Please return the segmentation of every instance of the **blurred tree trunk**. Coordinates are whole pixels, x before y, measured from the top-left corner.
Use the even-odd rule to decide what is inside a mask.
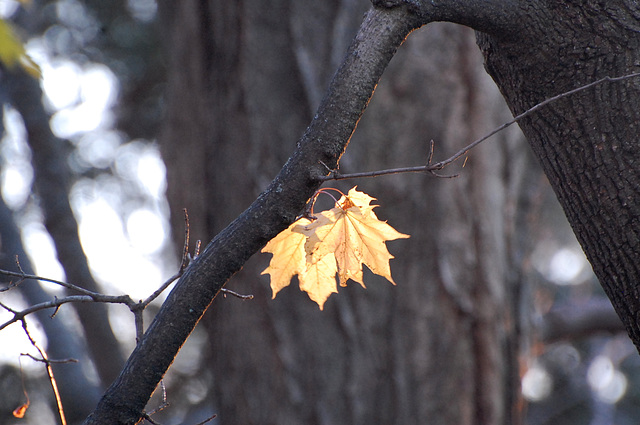
[[[323,312],[292,284],[272,301],[267,277],[259,275],[268,260],[266,255],[254,257],[227,285],[232,290],[256,295],[251,302],[218,296],[203,321],[209,333],[215,408],[224,424],[372,424],[516,424],[519,388],[518,356],[523,332],[519,263],[526,246],[522,211],[527,198],[518,199],[526,173],[533,172],[519,132],[505,132],[470,154],[465,169],[457,165],[444,173],[461,172],[458,179],[440,179],[427,175],[405,175],[332,184],[344,191],[356,184],[381,202],[378,214],[412,239],[388,244],[396,259],[390,263],[397,287],[368,273],[366,290],[353,283],[329,299]],[[169,195],[176,244],[181,245],[183,230],[182,207],[189,210],[192,238],[207,241],[249,205],[282,166],[310,119],[369,2],[348,0],[338,1],[211,2],[190,0],[176,4],[160,4],[160,11],[170,30],[167,40],[172,61],[169,67],[167,117],[160,143],[168,167]],[[425,164],[431,139],[435,139],[436,161],[457,150],[510,117],[501,98],[485,74],[472,30],[448,24],[433,24],[411,36],[388,68],[340,166],[343,172]]]
[[[35,176],[34,184],[46,228],[54,242],[58,259],[64,268],[66,279],[95,292],[100,291],[90,272],[88,262],[81,245],[76,222],[68,200],[72,177],[68,167],[64,142],[53,135],[49,126],[49,117],[42,104],[42,91],[37,80],[23,72],[15,70],[11,71],[3,68],[0,90],[6,103],[16,109],[22,117],[27,133],[27,141],[31,149]],[[117,377],[124,361],[120,348],[109,322],[106,304],[74,304],[86,343],[73,336],[69,323],[76,319],[68,312],[61,313],[59,321],[50,320],[51,311],[42,311],[35,314],[48,335],[48,352],[52,359],[74,358],[87,361],[92,360],[100,382],[94,382],[86,377],[87,371],[75,364],[61,363],[52,366],[60,382],[63,405],[71,406],[67,409],[68,420],[76,422],[84,418],[99,399],[101,387],[105,387]],[[3,216],[1,253],[5,269],[16,270],[15,255],[19,256],[20,262],[28,274],[30,269],[29,260],[22,247],[17,229],[11,230],[15,224],[5,204],[0,207]],[[20,287],[20,292],[31,305],[50,300],[51,296],[44,291],[37,282],[31,281]]]
[[[28,135],[27,140],[32,151],[35,179],[34,184],[38,195],[44,218],[44,224],[55,245],[58,259],[64,268],[66,279],[94,292],[101,292],[90,271],[88,261],[82,247],[78,232],[78,225],[73,214],[68,198],[73,178],[67,162],[66,142],[54,136],[49,125],[49,117],[42,104],[42,91],[37,80],[22,72],[8,73],[4,76],[4,82],[10,103],[22,115]],[[118,375],[124,361],[118,342],[110,326],[106,306],[98,303],[90,305],[79,303],[73,305],[80,319],[87,345],[101,381],[102,386],[108,386]]]
[[[90,357],[84,340],[76,334],[69,324],[73,321],[68,310],[61,309],[56,316],[58,320],[51,320],[51,311],[41,310],[34,314],[48,337],[47,342],[47,352],[51,359],[78,359],[78,363],[61,363],[52,365],[57,382],[64,405],[66,418],[71,423],[77,423],[81,421],[100,398],[101,388],[95,383],[88,379],[88,373]],[[0,268],[17,272],[21,270],[28,274],[34,274],[29,258],[24,250],[19,230],[14,221],[13,213],[0,197],[0,264]],[[20,284],[20,293],[30,305],[51,301],[51,296],[36,281],[28,280]],[[12,387],[2,397],[6,400],[11,400],[15,394],[20,400],[22,392],[22,387]],[[18,404],[8,404],[3,406],[7,411],[0,412],[0,424],[9,419],[11,412]],[[15,262],[18,255],[20,263],[20,270]],[[1,416],[6,413],[6,417]]]

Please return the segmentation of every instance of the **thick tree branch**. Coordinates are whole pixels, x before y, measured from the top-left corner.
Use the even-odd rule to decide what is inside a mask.
[[[275,179],[250,207],[211,241],[202,254],[188,267],[127,362],[121,374],[108,390],[86,424],[136,424],[143,416],[146,403],[181,347],[213,299],[232,275],[239,270],[247,259],[294,220],[309,199],[318,188],[327,172],[322,163],[335,168],[384,70],[398,47],[412,30],[423,23],[403,7],[387,10],[372,9],[367,15],[312,122],[298,143],[296,150]]]
[[[456,23],[502,38],[509,38],[517,35],[520,26],[527,20],[522,17],[522,9],[515,0],[467,0],[461,1],[439,0],[371,0],[376,7],[387,8],[406,7],[421,20],[424,24],[435,21],[443,21]]]

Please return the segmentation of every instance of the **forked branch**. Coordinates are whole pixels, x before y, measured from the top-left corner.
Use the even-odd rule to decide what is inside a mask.
[[[0,302],[0,307],[13,314],[13,317],[0,325],[0,331],[12,324],[20,321],[24,322],[26,316],[37,311],[55,308],[52,318],[61,306],[68,303],[85,303],[92,302],[118,304],[126,305],[134,315],[137,341],[141,339],[143,331],[143,317],[142,313],[147,306],[156,299],[175,281],[180,278],[192,259],[198,255],[200,243],[198,242],[193,258],[189,252],[189,235],[190,231],[188,215],[184,209],[185,221],[185,239],[181,264],[178,272],[166,281],[146,299],[136,302],[128,295],[122,295],[116,296],[103,294],[88,290],[78,285],[54,279],[28,274],[23,271],[17,257],[16,263],[20,271],[16,272],[0,269],[0,276],[4,276],[17,279],[14,283],[13,279],[6,287],[0,289],[0,293],[13,289],[27,280],[32,280],[53,283],[80,294],[67,296],[60,298],[56,297],[52,300],[36,304],[20,311],[15,310]]]

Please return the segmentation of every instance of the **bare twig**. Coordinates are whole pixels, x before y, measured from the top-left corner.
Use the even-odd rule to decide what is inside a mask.
[[[76,285],[65,282],[34,275],[27,274],[23,272],[16,272],[0,269],[0,275],[15,277],[25,280],[29,279],[50,282],[83,293],[83,295],[73,295],[60,298],[55,297],[53,300],[33,305],[21,311],[15,310],[0,302],[0,307],[13,314],[13,317],[0,325],[0,331],[12,324],[22,320],[28,315],[38,311],[50,308],[55,308],[52,318],[56,313],[61,305],[69,303],[83,303],[94,302],[118,304],[126,305],[135,316],[136,323],[136,327],[138,338],[142,337],[142,311],[168,287],[172,283],[182,275],[182,270],[162,284],[153,294],[143,301],[136,302],[128,295],[123,295],[115,296],[102,294],[84,289]],[[17,286],[14,284],[1,289],[5,291]]]
[[[617,77],[605,77],[574,89],[549,98],[535,105],[507,122],[496,128],[484,136],[474,141],[463,148],[447,159],[435,163],[431,163],[433,152],[433,140],[431,144],[430,152],[425,166],[405,167],[366,172],[342,174],[335,170],[331,170],[331,173],[320,179],[325,181],[332,180],[340,180],[367,177],[376,177],[378,176],[405,173],[426,172],[438,177],[455,177],[458,175],[446,176],[442,176],[433,172],[441,170],[465,155],[472,149],[492,136],[532,114],[541,108],[549,104],[558,100],[595,86],[605,82],[616,82],[633,78],[640,76],[639,72]]]
[[[136,344],[138,344],[142,339],[144,332],[144,327],[143,312],[144,308],[139,303],[135,308],[131,310],[134,315],[134,319],[136,335]]]
[[[49,361],[48,357],[45,350],[39,346],[39,345],[31,335],[27,328],[26,320],[22,319],[22,326],[28,339],[40,354],[42,358],[42,360],[45,364],[50,383],[52,387],[57,406],[58,411],[62,425],[66,425],[67,424],[61,400],[56,381],[51,366],[51,361]]]
[[[189,251],[190,229],[189,218],[188,213],[186,208],[183,209],[185,224],[185,235],[183,247],[183,252],[180,269],[179,268],[179,273],[183,272],[189,264]]]
[[[21,311],[17,311],[10,308],[1,302],[0,306],[14,315],[14,317],[1,324],[0,329],[1,330],[14,323],[23,320],[28,315],[34,312],[50,308],[56,308],[63,304],[74,302],[95,302],[96,300],[92,297],[84,295],[79,295],[75,296],[71,296],[62,298],[55,298],[54,300],[33,305]],[[113,301],[99,300],[102,302],[116,302],[127,303],[120,301]],[[111,297],[114,298],[122,298],[120,297]],[[108,298],[108,296],[102,296]]]
[[[87,290],[77,285],[66,282],[34,275],[27,274],[23,271],[18,272],[14,272],[0,269],[0,275],[11,277],[16,277],[22,280],[26,280],[30,279],[53,283],[66,288],[80,293],[92,297],[100,297],[104,295],[91,291]],[[6,291],[18,285],[17,284],[11,285],[0,289],[0,293]]]
[[[151,411],[147,413],[143,413],[142,417],[147,421],[153,425],[161,425],[160,423],[151,418],[151,416],[169,406],[167,399],[166,388],[162,379],[160,385],[162,392],[162,403],[158,407]],[[214,414],[208,418],[194,425],[202,425],[207,423],[214,419],[218,415]]]
[[[15,257],[15,261],[19,271],[24,275],[26,273],[23,270],[19,261],[19,257],[17,254]]]
[[[151,418],[150,415],[146,413],[142,415],[143,419],[147,421],[153,425],[163,425]],[[217,413],[202,421],[195,424],[193,425],[203,425],[211,421],[217,417]]]
[[[217,417],[217,415],[215,414],[210,417],[194,425],[203,425],[211,421]]]
[[[225,288],[221,288],[221,292],[226,296],[227,294],[230,295],[237,297],[243,300],[253,299],[255,297],[251,294],[247,295],[243,295],[233,291]]]
[[[136,331],[136,342],[139,342],[142,337],[144,331],[143,318],[143,310],[152,302],[169,286],[175,281],[181,277],[184,271],[181,265],[180,270],[166,281],[155,291],[148,297],[144,300],[141,300],[133,305],[128,305],[134,316]]]
[[[170,285],[175,281],[181,277],[183,273],[183,270],[179,271],[179,272],[172,276],[166,281],[155,291],[148,297],[143,301],[142,300],[139,304],[143,309],[154,300]]]
[[[168,406],[169,406],[167,399],[166,387],[163,380],[160,381],[160,385],[162,392],[162,401],[160,405],[158,407],[151,411],[146,414],[149,416],[153,415],[156,413],[163,410],[164,409]]]
[[[28,279],[49,282],[81,293],[83,295],[74,295],[61,298],[54,298],[54,300],[33,305],[22,311],[13,310],[0,302],[0,306],[15,316],[0,325],[1,330],[12,324],[22,320],[29,314],[48,308],[56,308],[51,316],[53,318],[61,306],[66,303],[89,302],[116,303],[126,305],[134,315],[137,342],[141,339],[143,334],[143,310],[161,294],[168,286],[181,277],[191,260],[200,253],[200,241],[197,242],[195,255],[192,259],[188,249],[190,232],[188,213],[185,208],[185,238],[182,261],[178,272],[172,276],[147,298],[138,302],[133,301],[129,295],[112,296],[102,294],[87,290],[77,285],[66,282],[25,273],[22,269],[16,255],[16,262],[19,272],[14,272],[0,269],[0,275],[20,278],[16,283],[10,282],[8,286],[0,288],[0,292],[8,291]]]
[[[189,252],[190,230],[189,216],[186,208],[183,210],[185,222],[185,234],[180,268],[176,274],[172,276],[147,298],[130,307],[131,311],[134,313],[136,332],[136,342],[140,341],[144,333],[143,316],[142,312],[147,306],[157,298],[175,281],[181,277],[190,263],[199,254],[200,244],[200,240],[197,241],[195,254],[194,254],[193,258]]]
[[[147,421],[153,425],[161,425],[161,424],[152,419],[149,414],[143,413],[142,418]]]
[[[196,258],[199,254],[200,244],[200,240],[197,241],[194,256],[192,257],[189,252],[190,230],[189,216],[186,208],[183,210],[185,222],[185,235],[183,247],[183,253],[180,267],[178,272],[162,284],[156,291],[143,301],[139,303],[142,309],[143,309],[154,300],[172,283],[181,277],[185,270],[192,260]]]
[[[78,363],[78,360],[73,358],[55,360],[38,358],[29,353],[22,353],[19,355],[28,357],[37,362],[49,363],[54,364],[76,363]]]
[[[18,286],[26,280],[26,278],[21,276],[26,276],[26,275],[22,268],[20,264],[18,255],[16,255],[15,258],[16,265],[21,275],[19,280],[14,283],[13,281],[10,281],[7,287],[3,288],[0,288],[0,293],[3,292],[7,291],[13,288]]]
[[[431,166],[435,150],[435,142],[431,138],[430,143],[429,153],[428,155],[426,164],[427,166]],[[458,173],[451,175],[443,175],[439,174],[434,170],[427,170],[429,173],[435,177],[442,178],[455,178],[460,177]]]

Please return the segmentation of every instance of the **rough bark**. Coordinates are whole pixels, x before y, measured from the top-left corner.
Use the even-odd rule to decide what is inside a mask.
[[[640,81],[636,79],[621,82],[605,83],[546,107],[520,124],[554,189],[572,227],[605,291],[635,344],[640,349],[640,294],[637,283],[640,278],[640,243],[639,197],[640,177],[637,167],[640,156],[636,141],[639,121]],[[635,1],[580,1],[568,2],[536,1],[526,3],[527,23],[511,38],[479,35],[479,42],[485,56],[487,69],[501,89],[515,115],[547,98],[607,76],[616,77],[637,72],[640,55],[640,8]]]

